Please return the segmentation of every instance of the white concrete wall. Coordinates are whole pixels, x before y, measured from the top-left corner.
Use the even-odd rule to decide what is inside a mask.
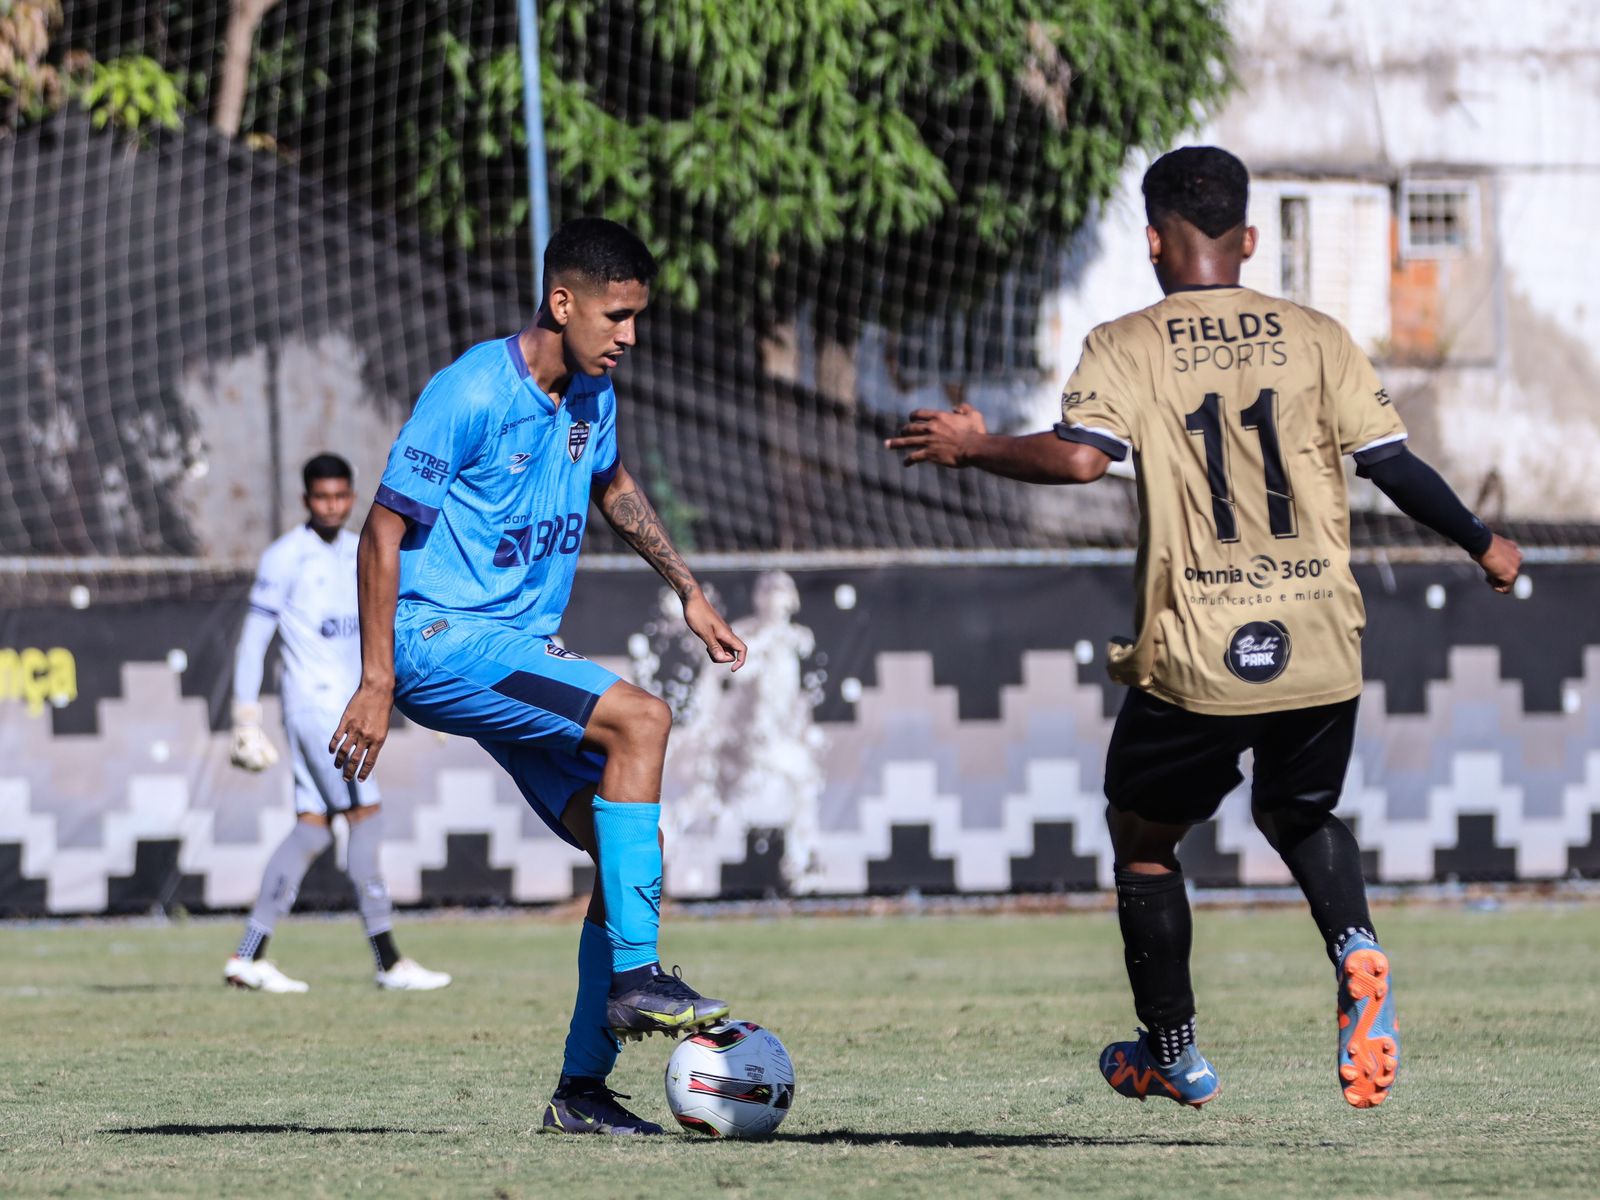
[[[1386,290],[1390,248],[1379,186],[1441,170],[1482,174],[1498,193],[1485,235],[1497,241],[1503,265],[1501,294],[1483,299],[1502,306],[1503,351],[1496,366],[1393,371],[1416,442],[1471,500],[1494,471],[1504,484],[1507,515],[1558,520],[1600,520],[1600,497],[1591,465],[1600,458],[1600,307],[1591,292],[1600,256],[1586,232],[1600,206],[1600,5],[1582,0],[1409,0],[1404,5],[1360,0],[1236,0],[1232,14],[1240,89],[1195,142],[1216,142],[1240,154],[1257,177],[1251,217],[1267,236],[1245,282],[1276,291],[1276,197],[1296,175],[1312,180],[1313,272],[1320,306],[1339,316],[1381,360],[1389,313],[1372,298]],[[1147,163],[1139,158],[1073,255],[1081,261],[1072,284],[1050,300],[1040,331],[1044,378],[1020,397],[1010,388],[995,396],[1014,425],[1038,426],[1055,419],[1057,397],[1090,327],[1160,297],[1147,261],[1138,183]]]

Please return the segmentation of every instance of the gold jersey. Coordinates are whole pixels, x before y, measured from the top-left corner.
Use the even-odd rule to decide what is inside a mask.
[[[1339,323],[1316,311],[1239,286],[1178,290],[1159,303],[1094,329],[1063,395],[1060,437],[1097,446],[1117,460],[1134,454],[1141,522],[1136,574],[1136,637],[1110,647],[1110,675],[1190,711],[1211,714],[1247,714],[1339,702],[1360,693],[1364,604],[1349,565],[1349,509],[1342,455],[1376,451],[1406,437],[1406,431],[1369,361]]]

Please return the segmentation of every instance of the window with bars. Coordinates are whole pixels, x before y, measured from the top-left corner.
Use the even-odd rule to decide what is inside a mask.
[[[1475,183],[1455,181],[1410,181],[1403,185],[1401,191],[1401,211],[1402,252],[1404,256],[1417,258],[1450,257],[1468,252],[1475,248],[1477,233],[1478,190]]]

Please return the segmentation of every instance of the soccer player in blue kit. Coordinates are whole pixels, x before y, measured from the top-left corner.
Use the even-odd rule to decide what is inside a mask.
[[[657,265],[645,245],[626,228],[601,218],[580,218],[557,229],[546,250],[543,300],[533,323],[513,337],[476,345],[431,380],[397,439],[359,542],[362,676],[329,746],[347,780],[370,775],[387,734],[392,704],[420,726],[476,739],[513,778],[527,801],[555,833],[596,859],[596,883],[580,938],[578,990],[560,1080],[543,1118],[546,1131],[657,1135],[662,1129],[625,1109],[605,1083],[624,1038],[694,1030],[728,1015],[727,1002],[703,997],[658,962],[657,944],[662,868],[659,815],[662,768],[671,720],[668,705],[554,641],[568,599],[591,500],[615,531],[661,574],[682,600],[685,621],[717,662],[740,668],[747,647],[706,599],[645,495],[619,459],[612,371],[636,339],[636,320],[646,306]]]

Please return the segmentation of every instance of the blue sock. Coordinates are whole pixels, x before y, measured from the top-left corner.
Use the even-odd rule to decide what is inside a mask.
[[[658,959],[657,947],[663,859],[658,838],[660,804],[607,802],[596,795],[593,801],[594,827],[599,860],[597,871],[606,913],[606,928],[611,954],[611,968],[614,974],[655,964]]]
[[[609,1075],[618,1057],[619,1044],[606,1026],[606,1012],[612,973],[610,944],[605,929],[585,919],[582,924],[578,957],[578,990],[564,1053],[562,1075],[604,1079]]]

